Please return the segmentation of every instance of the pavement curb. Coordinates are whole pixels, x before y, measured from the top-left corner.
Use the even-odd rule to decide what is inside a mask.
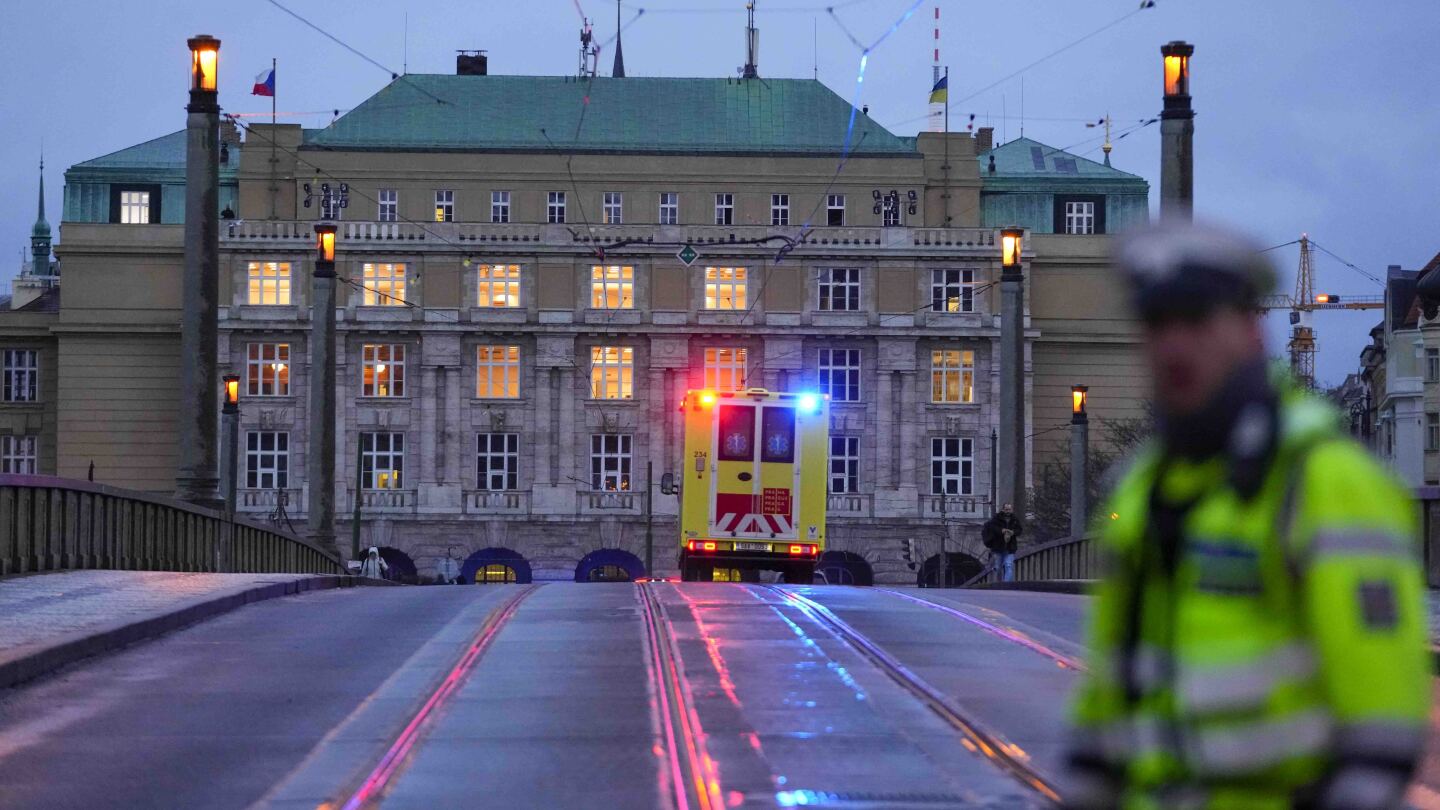
[[[1074,594],[1088,594],[1097,582],[1093,580],[1054,580],[1052,581],[1016,582],[1004,583],[986,583],[969,586],[970,589],[985,590],[1009,590],[1035,592]]]
[[[169,612],[80,632],[55,641],[19,647],[0,654],[0,689],[13,687],[78,661],[113,651],[224,614],[251,603],[312,591],[346,587],[385,585],[399,585],[392,582],[345,575],[315,575],[284,582],[269,583],[189,604]]]

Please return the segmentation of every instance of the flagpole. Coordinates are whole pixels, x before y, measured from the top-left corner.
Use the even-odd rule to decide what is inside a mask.
[[[946,86],[944,115],[945,153],[943,164],[944,168],[944,180],[945,186],[943,194],[944,204],[944,221],[940,224],[946,228],[951,227],[950,204],[950,190],[949,186],[950,172],[948,153],[949,141],[948,137],[950,112],[949,107],[948,80],[948,64],[944,70],[944,81]]]
[[[277,125],[277,104],[276,93],[278,89],[278,83],[276,73],[277,59],[272,56],[272,67],[271,80],[276,86],[271,91],[272,107],[272,129],[270,133],[271,152],[270,163],[270,216],[272,220],[278,219],[278,183],[277,176],[278,158],[276,153]]]

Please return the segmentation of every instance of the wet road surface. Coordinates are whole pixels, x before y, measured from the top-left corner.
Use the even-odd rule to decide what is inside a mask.
[[[564,584],[531,586],[386,588],[320,592],[261,603],[0,694],[0,807],[296,807],[703,808],[821,806],[848,808],[1046,807],[1050,792],[1065,793],[1058,769],[1066,699],[1081,669],[1080,630],[1086,599],[1056,594],[720,584]],[[1422,807],[1439,794],[1421,786],[1411,796]]]

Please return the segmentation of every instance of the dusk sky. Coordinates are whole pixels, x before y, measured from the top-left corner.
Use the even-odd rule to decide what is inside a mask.
[[[971,113],[995,126],[997,141],[1026,136],[1099,159],[1099,133],[1083,124],[1110,113],[1119,131],[1157,114],[1161,104],[1159,45],[1174,38],[1195,42],[1192,87],[1196,111],[1196,208],[1199,216],[1239,225],[1268,246],[1291,241],[1304,231],[1337,255],[1382,278],[1388,264],[1418,269],[1440,250],[1440,160],[1432,147],[1440,127],[1432,56],[1440,15],[1434,0],[1394,0],[1381,4],[1325,0],[1158,0],[1154,8],[1137,10],[1138,0],[1019,0],[1007,3],[942,0],[942,61],[951,68],[951,128],[963,129]],[[64,167],[183,128],[187,81],[186,37],[207,32],[222,39],[220,104],[229,112],[269,113],[269,100],[248,95],[255,75],[277,58],[280,119],[318,128],[380,89],[390,76],[263,0],[221,4],[155,0],[140,3],[56,0],[8,6],[0,39],[10,72],[0,102],[0,249],[0,281],[7,291],[34,221],[37,160],[44,142],[49,220],[60,222]],[[599,0],[429,0],[285,0],[285,4],[375,60],[399,72],[407,60],[410,73],[452,73],[457,48],[487,48],[492,74],[558,75],[575,73],[581,12],[595,20],[603,74],[609,71],[617,7]],[[855,99],[861,43],[877,41],[913,4],[913,0],[758,0],[761,76],[809,77],[816,62],[820,79],[847,99]],[[739,0],[626,0],[621,10],[626,70],[632,76],[728,76],[743,62],[744,3]],[[913,135],[923,126],[931,73],[933,0],[927,1],[874,50],[859,98],[874,118],[898,134]],[[1377,312],[1319,313],[1319,378],[1333,384],[1354,368]],[[1117,141],[1112,163],[1151,181],[1152,210],[1159,196],[1157,124]],[[1316,252],[1318,289],[1343,294],[1380,294],[1380,288],[1326,254]],[[1111,27],[1026,71],[1019,77],[981,89],[1110,23]],[[1294,246],[1272,252],[1290,290],[1298,257]],[[1275,352],[1283,350],[1286,317],[1271,316]]]

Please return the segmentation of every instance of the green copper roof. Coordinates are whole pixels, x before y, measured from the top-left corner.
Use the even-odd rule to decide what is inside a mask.
[[[818,81],[790,79],[699,79],[643,77],[579,79],[566,77],[407,75],[393,82],[305,142],[307,147],[358,149],[424,150],[547,151],[551,149],[656,153],[801,153],[838,154],[843,148],[852,106]],[[852,147],[854,154],[917,155],[914,147],[863,114],[856,113]]]
[[[978,161],[982,180],[989,178],[1017,178],[1050,179],[1077,178],[1088,181],[1113,179],[1144,182],[1143,178],[1027,138],[1022,137],[979,154]],[[995,159],[996,173],[989,174],[989,162],[992,155]]]
[[[103,168],[126,169],[155,168],[183,168],[185,164],[186,134],[183,129],[106,155],[76,164],[71,168]]]

